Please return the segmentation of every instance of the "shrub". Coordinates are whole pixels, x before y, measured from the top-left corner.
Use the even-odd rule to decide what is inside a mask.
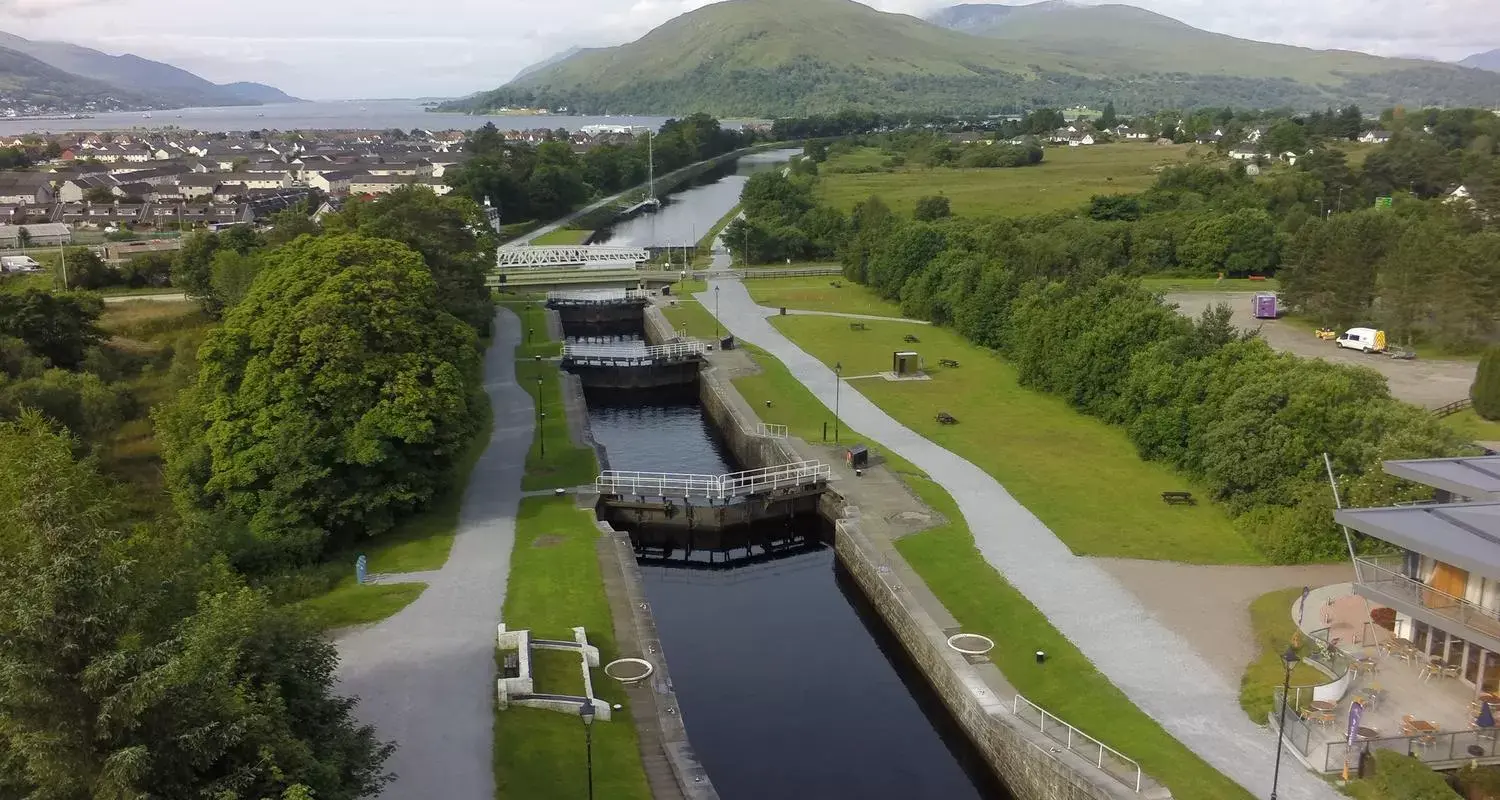
[[[1475,380],[1471,388],[1470,395],[1476,413],[1485,420],[1500,420],[1500,344],[1487,349],[1481,358]]]

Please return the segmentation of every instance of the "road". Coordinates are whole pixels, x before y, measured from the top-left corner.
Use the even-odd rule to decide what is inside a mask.
[[[841,390],[841,417],[854,429],[910,461],[944,487],[956,500],[983,558],[1027,597],[1125,696],[1199,756],[1259,798],[1269,792],[1269,775],[1277,744],[1276,737],[1250,721],[1238,704],[1238,684],[1226,678],[1188,641],[1155,615],[1128,589],[1093,559],[1075,557],[1060,540],[986,472],[900,424],[845,381]],[[756,305],[739,279],[717,279],[696,297],[708,307],[717,289],[720,319],[735,337],[768,350],[829,409],[834,406],[837,376],[826,366],[802,350],[772,326],[767,318],[777,311]],[[1339,796],[1331,787],[1292,761],[1281,773],[1280,796],[1284,800],[1333,800]],[[1129,756],[1129,742],[1119,742],[1120,749]]]
[[[1259,329],[1262,338],[1275,349],[1308,357],[1319,358],[1336,363],[1364,366],[1374,369],[1386,377],[1392,395],[1402,400],[1428,408],[1436,408],[1467,397],[1477,369],[1476,363],[1426,359],[1400,360],[1377,354],[1366,354],[1339,348],[1331,342],[1318,339],[1311,333],[1284,320],[1255,320],[1250,313],[1250,294],[1241,292],[1181,292],[1166,294],[1164,299],[1177,305],[1180,313],[1193,318],[1218,303],[1228,303],[1234,312],[1233,323],[1245,331]]]
[[[104,304],[115,304],[139,301],[164,302],[180,302],[188,299],[184,292],[168,292],[164,293],[129,295],[110,295],[103,298]]]
[[[513,349],[521,342],[521,322],[511,311],[497,310],[494,342],[484,357],[484,386],[493,407],[494,425],[490,441],[473,470],[462,502],[458,531],[449,559],[440,570],[424,574],[429,586],[416,601],[384,621],[345,633],[338,638],[340,691],[360,697],[356,712],[361,721],[377,726],[380,738],[397,742],[398,748],[386,767],[398,776],[382,795],[385,800],[448,798],[455,800],[491,800],[495,791],[492,768],[495,677],[495,635],[506,590],[525,456],[533,436],[533,406],[529,395],[515,382]]]

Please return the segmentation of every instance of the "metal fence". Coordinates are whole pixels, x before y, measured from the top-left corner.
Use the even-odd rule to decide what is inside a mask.
[[[1140,793],[1143,783],[1143,773],[1138,763],[1033,703],[1018,693],[1013,701],[1013,714],[1034,727],[1053,741],[1093,763],[1097,767],[1133,791]]]
[[[1459,731],[1432,733],[1427,735],[1386,737],[1357,742],[1351,748],[1343,741],[1329,743],[1323,765],[1323,772],[1333,772],[1341,769],[1347,757],[1349,765],[1357,764],[1360,753],[1365,751],[1390,750],[1410,755],[1428,764],[1494,759],[1500,757],[1494,730],[1488,732],[1470,731]]]
[[[547,296],[547,301],[551,302],[555,301],[567,303],[604,303],[619,302],[629,300],[641,300],[649,298],[649,293],[640,289],[624,288],[614,289],[580,290],[564,290],[548,291]]]
[[[765,438],[771,438],[784,439],[788,437],[788,426],[780,424],[757,423],[756,431],[756,435]]]
[[[636,344],[594,345],[586,344],[564,344],[562,358],[571,361],[589,361],[614,364],[644,364],[662,361],[680,360],[699,356],[705,352],[705,345],[702,341],[691,340],[660,345],[643,346]]]
[[[721,475],[622,471],[604,471],[596,478],[595,487],[600,494],[631,495],[645,497],[700,497],[712,500],[723,500],[784,487],[804,485],[829,480],[831,468],[819,461],[800,461],[776,466]]]

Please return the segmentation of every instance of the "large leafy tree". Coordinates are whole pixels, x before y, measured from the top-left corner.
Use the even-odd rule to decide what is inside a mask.
[[[215,563],[203,560],[193,538],[169,527],[127,529],[121,523],[111,489],[91,462],[73,460],[71,442],[30,413],[16,423],[0,424],[0,796],[60,800],[166,797],[263,798],[304,795],[351,799],[374,794],[387,779],[380,768],[391,749],[351,719],[353,701],[332,695],[336,657],[331,645]]]
[[[328,218],[329,232],[355,232],[368,237],[388,239],[402,243],[419,253],[429,269],[436,284],[436,297],[441,307],[484,334],[489,331],[495,310],[484,277],[493,264],[495,242],[480,207],[472,201],[461,197],[439,197],[424,186],[403,186],[374,201],[348,203],[340,214]]]
[[[12,337],[23,342],[33,354],[60,368],[74,368],[83,360],[89,348],[99,343],[105,334],[95,325],[102,312],[102,302],[96,297],[82,294],[52,293],[32,289],[21,293],[0,293],[0,337]]]
[[[477,365],[476,337],[472,329],[440,307],[437,285],[420,255],[400,243],[354,235],[302,238],[264,256],[265,266],[244,298],[200,348],[197,381],[158,421],[170,481],[182,501],[202,508],[227,510],[248,517],[263,558],[302,560],[318,555],[331,537],[344,541],[387,531],[398,517],[422,506],[447,479],[450,467],[475,427],[468,379]]]

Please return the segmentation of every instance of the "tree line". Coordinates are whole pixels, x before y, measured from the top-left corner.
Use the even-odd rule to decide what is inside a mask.
[[[171,505],[140,510],[138,488],[103,471],[99,455],[110,433],[101,411],[72,416],[40,387],[0,410],[0,642],[0,797],[358,798],[375,794],[391,778],[382,767],[393,746],[352,718],[353,700],[336,695],[334,647],[285,601],[325,588],[335,578],[319,565],[341,549],[380,535],[424,506],[445,485],[488,410],[478,373],[479,350],[493,313],[483,278],[494,244],[480,207],[464,197],[439,198],[423,187],[406,187],[373,202],[353,202],[318,226],[305,218],[261,234],[244,227],[193,236],[172,266],[174,278],[217,323],[173,355],[166,385],[178,393],[152,411]],[[91,294],[29,292],[0,295],[0,396],[16,381],[89,382],[77,395],[90,401],[111,384],[100,371],[140,372],[108,362],[113,346],[98,327],[100,300]]]
[[[566,135],[534,145],[506,140],[491,122],[472,133],[465,143],[466,151],[474,155],[447,180],[456,190],[481,203],[487,199],[498,208],[503,223],[548,219],[564,215],[591,198],[611,194],[648,181],[648,155],[653,161],[658,177],[684,166],[747,146],[756,140],[754,132],[723,129],[717,120],[703,113],[668,121],[652,136],[635,136],[629,144],[605,144],[593,146],[581,154],[575,153]]]
[[[1394,141],[1357,172],[1332,148],[1255,180],[1240,163],[1224,168],[1199,163],[1166,169],[1150,189],[1134,195],[1101,196],[1078,211],[1018,218],[912,218],[896,215],[876,196],[843,214],[814,200],[815,175],[756,174],[745,189],[746,220],[728,232],[748,237],[751,248],[789,243],[808,257],[838,256],[847,276],[900,303],[904,314],[947,326],[1014,362],[1023,385],[1064,397],[1077,409],[1123,427],[1144,458],[1164,461],[1204,484],[1236,517],[1238,526],[1274,561],[1291,562],[1338,556],[1343,541],[1333,524],[1322,454],[1329,453],[1350,504],[1377,505],[1416,497],[1379,468],[1384,459],[1440,456],[1463,452],[1466,445],[1426,411],[1392,398],[1381,375],[1371,370],[1277,353],[1257,337],[1236,332],[1224,307],[1189,321],[1134,279],[1144,275],[1280,274],[1294,308],[1390,325],[1398,335],[1472,347],[1494,339],[1500,319],[1500,262],[1489,207],[1406,194],[1389,208],[1351,210],[1376,196],[1384,160],[1407,158]],[[1333,202],[1341,187],[1346,192],[1343,212]]]

